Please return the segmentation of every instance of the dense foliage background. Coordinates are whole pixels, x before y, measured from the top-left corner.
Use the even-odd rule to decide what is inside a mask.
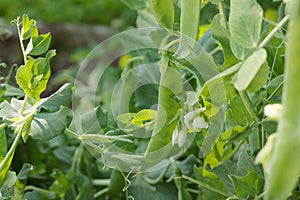
[[[144,199],[177,199],[181,200],[198,199],[261,199],[265,196],[270,160],[278,124],[276,116],[280,111],[283,94],[282,89],[284,82],[288,20],[288,10],[285,2],[278,0],[191,0],[191,4],[184,0],[106,0],[64,0],[55,2],[48,0],[37,1],[31,0],[2,0],[0,4],[0,60],[1,64],[0,111],[1,122],[0,131],[0,158],[1,162],[18,136],[18,130],[22,133],[10,165],[4,166],[0,172],[0,199]],[[171,159],[170,163],[161,169],[147,173],[134,173],[113,169],[96,159],[110,150],[108,142],[133,153],[150,153],[167,145],[178,148],[184,152],[176,161]],[[96,61],[99,66],[106,62],[104,56],[115,56],[120,48],[112,42],[107,42],[105,48],[97,46],[96,51],[105,53],[100,55],[89,54],[96,45],[113,35],[124,30],[155,26],[155,31],[145,37],[129,36],[124,46],[129,48],[133,41],[137,43],[155,42],[160,48],[132,50],[112,61],[99,80],[92,75],[100,73],[101,68],[91,68],[90,74],[80,74],[80,78],[96,85],[97,92],[90,94],[92,89],[73,85],[82,67],[82,61],[94,63]],[[127,97],[126,89],[134,85],[142,85],[132,93],[125,111],[115,119],[111,105],[111,96],[119,80],[121,80],[120,93]],[[142,132],[149,135],[156,130],[162,113],[156,103],[167,108],[167,122],[157,136],[145,139],[131,137]],[[173,69],[176,73],[156,68],[150,68],[150,72],[139,66],[147,63],[160,63]],[[291,184],[288,199],[300,199],[299,178],[297,184]],[[118,158],[125,163],[140,163],[139,159],[121,154]],[[27,52],[21,51],[19,40],[26,46],[36,37],[40,37]],[[37,130],[34,122],[42,119],[47,121],[44,131]],[[98,106],[88,112],[81,105],[90,106],[86,98],[92,99]],[[275,104],[274,111],[270,114],[264,110],[268,104]],[[83,127],[83,134],[76,133],[75,120]],[[36,19],[39,33],[35,32],[29,19]],[[95,122],[101,124],[101,130],[93,131]],[[286,166],[299,168],[292,159]],[[80,116],[77,120],[74,112],[76,104]],[[186,41],[179,33],[187,35],[193,40]],[[150,84],[141,84],[153,78],[157,81]],[[19,16],[19,21],[14,21],[15,27],[8,23]],[[163,87],[162,83],[169,87],[175,95]],[[34,63],[28,71],[30,60]],[[44,33],[51,32],[51,38]],[[18,34],[16,27],[23,31]],[[56,57],[54,52],[48,49],[56,49]],[[194,139],[188,144],[190,137]],[[168,32],[164,28],[173,30]]]

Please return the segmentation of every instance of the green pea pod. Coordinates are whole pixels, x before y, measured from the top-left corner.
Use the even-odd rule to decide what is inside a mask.
[[[286,79],[283,92],[283,111],[278,126],[278,135],[270,162],[270,171],[267,179],[265,191],[266,190],[265,200],[280,200],[285,199],[294,188],[299,179],[300,167],[300,161],[299,157],[300,153],[300,128],[299,124],[300,120],[300,87],[299,83],[300,65],[300,61],[299,57],[300,51],[300,44],[296,41],[300,41],[300,4],[299,0],[292,0],[289,5],[292,12],[288,32],[288,36],[285,68],[286,72]]]
[[[119,196],[123,189],[125,185],[124,183],[124,179],[120,171],[113,169],[111,175],[110,179],[111,181],[109,185],[107,195],[107,200],[110,196],[110,198],[119,198]]]
[[[151,10],[154,16],[157,21],[162,27],[167,28],[172,30],[173,29],[175,13],[174,2],[174,0],[148,0],[150,7]]]
[[[200,17],[201,1],[199,0],[182,0],[181,3],[182,4],[181,9],[180,28],[181,34],[189,37],[189,40],[196,41],[198,32],[199,23]]]
[[[172,138],[172,134],[178,123],[178,119],[174,119],[178,113],[179,107],[180,109],[180,104],[176,97],[176,95],[183,92],[183,86],[182,79],[177,67],[169,63],[169,59],[164,55],[160,66],[161,72],[161,76],[159,90],[158,104],[157,117],[155,123],[153,132],[146,151],[146,155],[145,159],[147,165],[153,165],[166,158],[167,158],[172,149],[172,143],[171,145]]]

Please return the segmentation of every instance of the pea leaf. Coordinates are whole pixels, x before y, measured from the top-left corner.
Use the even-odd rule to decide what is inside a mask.
[[[271,80],[267,88],[268,95],[269,94],[273,94],[271,93],[275,92],[274,96],[278,96],[282,94],[282,87],[284,80],[284,75],[280,75],[278,76],[277,76]]]
[[[210,186],[213,188],[217,188],[221,191],[225,193],[227,193],[227,190],[224,184],[220,179],[215,177],[213,178],[204,176],[202,173],[203,171],[203,167],[199,167],[194,166],[194,173],[196,177],[197,180],[203,184]],[[203,188],[202,187],[203,193],[202,195],[203,199],[215,199],[219,200],[224,199],[224,196],[219,194],[219,193]]]
[[[103,131],[101,130],[107,126],[107,112],[102,110],[102,108],[98,106],[94,109],[86,113],[80,117],[81,130],[83,134],[98,133]]]
[[[238,90],[242,91],[247,89],[247,88],[254,79],[256,75],[259,71],[260,69],[266,61],[267,55],[265,50],[264,49],[260,49],[256,51],[252,54],[252,55],[248,57],[242,65],[237,75],[237,76],[236,80],[234,84],[237,90]]]
[[[235,192],[240,198],[247,199],[250,195],[250,197],[254,197],[260,193],[260,188],[261,188],[263,184],[262,179],[259,178],[256,172],[257,171],[250,171],[244,176],[238,176],[234,175],[230,176],[234,187]]]
[[[27,163],[24,163],[21,169],[17,175],[17,178],[20,180],[26,180],[28,177],[30,172],[33,168],[33,166]]]
[[[46,111],[52,112],[56,111],[60,109],[60,106],[63,106],[68,107],[72,99],[72,95],[74,87],[74,85],[70,83],[66,83],[54,93],[50,96],[46,98],[42,98],[35,106],[39,112],[41,109],[48,110]]]
[[[263,11],[259,4],[254,0],[231,0],[230,7],[229,25],[231,36],[234,42],[239,44],[245,48],[252,48],[257,47],[260,39],[261,27],[263,19]]]
[[[62,106],[59,111],[49,113],[47,112],[38,113],[33,120],[31,126],[30,136],[35,139],[46,140],[53,138],[58,135],[63,133],[63,132],[69,125],[71,121],[72,117],[72,111],[67,108]]]
[[[245,48],[243,47],[239,44],[235,42],[231,39],[230,40],[230,47],[235,57],[239,59],[240,60],[244,60],[252,53],[253,49],[249,48]]]
[[[148,0],[149,5],[151,10],[154,15],[155,18],[160,25],[165,28],[172,29],[173,29],[174,19],[175,15],[174,0]]]
[[[238,60],[232,52],[230,44],[230,35],[229,30],[222,26],[221,22],[221,18],[219,14],[214,17],[212,22],[211,25],[212,34],[214,39],[217,40],[223,51],[224,59],[224,65],[228,67],[229,66],[231,66],[237,63],[238,61]]]
[[[131,122],[132,123],[139,125],[143,125],[145,121],[146,122],[147,121],[156,119],[156,117],[157,111],[155,110],[148,109],[144,109],[140,111],[134,116],[134,117]]]
[[[227,117],[234,121],[234,122],[239,124],[243,126],[245,126],[250,122],[251,118],[242,101],[239,95],[236,95],[231,101],[229,105],[230,109],[227,114]]]
[[[267,63],[268,62],[266,62],[262,64],[262,65],[253,79],[247,88],[247,92],[255,92],[259,90],[267,81],[269,77],[270,69]]]
[[[48,50],[51,41],[51,37],[50,33],[46,33],[48,34],[43,34],[33,37],[32,38],[29,43],[26,49],[26,54],[32,55],[35,56],[40,55],[44,53]]]
[[[35,20],[31,19],[30,21],[28,15],[24,14],[22,18],[22,22],[21,37],[22,40],[25,40],[30,38],[32,34],[33,27],[36,27],[35,24],[36,23]]]
[[[138,10],[146,7],[146,1],[148,0],[121,0],[121,2],[125,4],[125,5],[131,9],[136,10]]]
[[[152,200],[153,199],[177,199],[177,192],[176,188],[173,183],[160,183],[155,186],[155,187],[146,182],[142,177],[143,176],[139,176],[132,180],[132,181],[128,191],[129,195],[131,195],[136,199]]]
[[[74,181],[73,171],[70,171],[66,174],[65,174],[58,169],[54,169],[52,175],[51,173],[51,177],[55,179],[55,180],[50,187],[50,190],[55,193],[62,198],[64,197],[66,192],[73,186],[75,179]]]
[[[45,58],[39,58],[35,60],[34,58],[30,57],[29,56],[28,60],[25,65],[21,66],[18,70],[16,75],[16,79],[18,84],[24,91],[29,97],[36,101],[40,100],[40,95],[46,88],[48,80],[50,76],[50,59],[57,54],[54,52],[56,51],[52,50],[47,53]]]

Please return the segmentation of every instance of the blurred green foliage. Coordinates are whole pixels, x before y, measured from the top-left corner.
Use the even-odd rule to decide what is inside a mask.
[[[1,0],[0,7],[0,16],[10,19],[13,19],[25,13],[33,18],[37,18],[44,21],[52,23],[57,22],[71,22],[75,23],[96,24],[104,24],[111,25],[111,23],[117,19],[118,23],[122,22],[130,25],[135,23],[136,13],[128,8],[119,0],[51,0],[13,0],[15,1],[7,0]]]

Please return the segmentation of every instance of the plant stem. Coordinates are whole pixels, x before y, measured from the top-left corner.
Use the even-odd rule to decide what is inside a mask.
[[[222,162],[225,162],[229,160],[240,148],[245,141],[246,140],[241,140],[231,153],[226,156],[222,159]]]
[[[22,39],[20,31],[20,26],[21,22],[20,24],[19,19],[17,19],[17,26],[18,36],[20,44],[23,57],[24,61],[24,64],[26,64],[27,60],[25,53],[24,45]]]
[[[263,48],[272,38],[279,29],[281,29],[282,26],[289,20],[289,16],[287,14],[272,30],[259,45],[258,47],[261,48]]]
[[[4,169],[5,171],[5,168],[10,159],[13,157],[15,150],[22,135],[22,131],[19,131],[12,145],[7,153],[5,157],[0,164],[0,171],[1,173]]]
[[[253,118],[255,122],[259,122],[260,121],[258,116],[257,115],[253,105],[250,100],[246,92],[244,91],[238,91],[239,94],[242,100],[242,101],[251,117],[252,117],[252,120]]]
[[[31,190],[33,190],[41,192],[41,193],[54,194],[54,192],[44,189],[31,185],[27,186],[26,186],[24,190],[26,191]]]
[[[222,22],[223,24],[222,25],[226,28],[228,29],[227,23],[227,19],[225,13],[224,6],[222,1],[220,1],[218,5],[219,9],[219,13],[221,17]]]
[[[109,179],[94,179],[93,181],[92,179],[92,184],[98,186],[108,186],[111,182],[111,180]]]
[[[94,197],[95,199],[99,197],[108,192],[109,189],[107,188],[109,187],[105,188],[94,194]]]
[[[23,103],[20,110],[20,114],[23,116],[24,116],[24,112],[28,99],[29,99],[27,94],[26,94],[24,99],[23,102]]]
[[[67,128],[67,129],[64,130],[64,134],[65,133],[73,137],[74,138],[79,139],[79,135],[78,135],[74,132]]]
[[[182,179],[183,178],[202,187],[210,190],[220,194],[226,197],[228,197],[230,196],[226,193],[222,191],[207,184],[203,183],[198,180],[192,178],[188,176],[182,175]]]

